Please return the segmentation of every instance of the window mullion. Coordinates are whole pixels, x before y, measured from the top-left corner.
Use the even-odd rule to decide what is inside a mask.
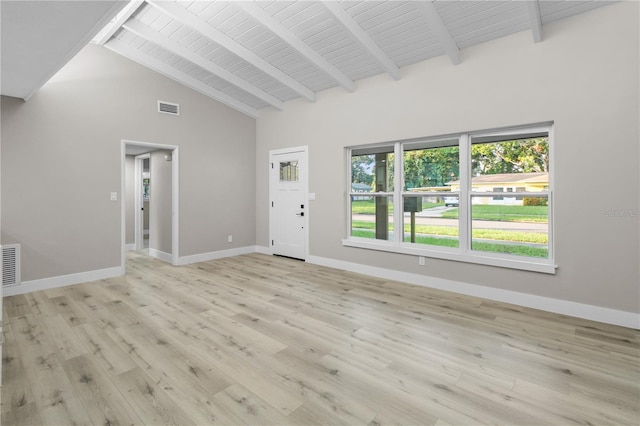
[[[398,142],[394,146],[394,170],[396,171],[394,174],[394,193],[393,197],[394,217],[394,242],[399,243],[403,242],[404,238],[404,223],[403,200],[402,193],[404,186],[404,170],[402,144]]]
[[[555,160],[555,135],[554,126],[550,126],[548,137],[549,151],[549,159],[548,170],[549,174],[548,191],[548,249],[548,259],[553,262],[555,262],[555,242],[554,244],[555,226],[554,214],[555,204],[554,194],[555,186],[555,172],[554,168]]]
[[[346,166],[346,174],[347,178],[345,195],[346,201],[346,205],[348,206],[346,214],[347,214],[346,227],[345,234],[350,237],[352,228],[352,209],[353,197],[351,193],[353,189],[352,184],[353,179],[352,174],[352,170],[351,161],[353,150],[351,149],[347,149],[346,156],[348,160]]]
[[[468,253],[471,248],[470,240],[471,242],[470,205],[471,201],[470,196],[471,162],[471,157],[470,138],[468,134],[461,134],[459,141],[460,145],[459,154],[460,189],[459,200],[459,248],[464,253]]]

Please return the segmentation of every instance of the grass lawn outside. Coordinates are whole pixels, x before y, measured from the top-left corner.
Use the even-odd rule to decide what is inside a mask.
[[[548,223],[548,206],[515,206],[493,205],[472,205],[472,219],[481,220],[512,222],[541,223]],[[375,201],[373,200],[357,200],[352,202],[352,214],[375,215]],[[458,207],[444,212],[443,211],[442,218],[459,219]],[[444,205],[444,203],[422,203],[423,210]],[[389,214],[393,214],[393,206],[390,202],[389,207]]]
[[[500,253],[541,258],[548,258],[548,248],[542,247],[534,247],[521,245],[499,244],[487,242],[480,242],[472,241],[472,249],[480,251]]]
[[[472,241],[472,246],[473,250],[488,252],[500,253],[541,258],[548,258],[548,248],[544,247],[538,247],[526,245],[508,244],[498,242],[476,241]],[[430,245],[444,247],[459,247],[458,239],[454,237],[421,235],[416,235],[416,244]],[[364,238],[375,238],[375,234],[373,230],[361,229],[353,229],[352,236]],[[405,242],[408,242],[409,237],[405,235]]]
[[[375,200],[358,200],[356,201],[352,201],[352,214],[356,214],[375,215]],[[433,207],[444,206],[444,203],[426,203],[422,202],[422,208],[425,209],[431,208]],[[389,208],[389,214],[393,214],[393,207],[390,203]]]
[[[373,199],[371,200],[362,200],[352,201],[352,214],[356,214],[375,215],[375,200]],[[392,213],[393,209],[392,203],[391,205],[390,203],[389,208],[390,215]]]
[[[502,241],[537,244],[548,244],[548,235],[543,233],[527,232],[520,232],[503,230],[485,229],[477,229],[472,232],[473,239],[480,239]],[[437,236],[458,237],[458,231],[457,227],[441,226],[416,225],[416,234],[424,236]],[[375,223],[367,221],[352,221],[352,228],[355,230],[366,230],[372,233],[375,228]],[[410,225],[405,224],[404,233],[410,233]],[[393,231],[393,227],[391,223],[388,230]]]
[[[514,206],[492,205],[472,205],[472,219],[479,220],[510,222],[543,223],[548,223],[548,206]],[[442,218],[457,219],[459,216],[459,210],[456,208],[451,210],[447,211],[442,214]]]
[[[472,249],[480,251],[502,253],[541,258],[548,258],[548,234],[544,233],[514,231],[495,229],[473,229],[472,234]],[[548,223],[548,206],[543,206],[472,205],[472,219],[492,221],[534,223]],[[458,227],[449,226],[416,225],[416,243],[420,244],[447,247],[458,247]],[[375,221],[355,220],[352,223],[352,236],[366,238],[375,238]],[[375,200],[359,200],[352,202],[352,214],[375,215]],[[443,213],[441,218],[458,219],[458,207]],[[410,242],[410,224],[404,224],[404,242]],[[440,206],[444,203],[423,203],[423,209]],[[389,204],[389,214],[393,215],[393,206]],[[393,224],[389,223],[389,231],[393,232]]]

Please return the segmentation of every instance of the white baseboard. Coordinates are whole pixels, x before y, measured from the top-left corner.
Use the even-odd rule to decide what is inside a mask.
[[[173,261],[172,255],[161,251],[156,249],[149,248],[149,256],[153,257],[166,262],[172,263]]]
[[[636,329],[640,329],[640,314],[591,305],[494,288],[382,268],[316,256],[308,256],[307,263],[335,268],[391,280],[498,301],[560,314]],[[22,282],[20,285],[3,288],[4,296],[10,296],[110,278],[125,275],[122,267],[113,267],[104,269]],[[252,253],[272,254],[270,248],[262,246],[248,246],[232,249],[180,257],[176,265],[182,265]],[[170,263],[172,262],[172,255],[153,249],[149,249],[149,255]]]
[[[256,246],[248,246],[244,247],[218,251],[186,256],[179,257],[178,261],[175,265],[184,265],[218,259],[235,256],[253,253],[257,252]]]
[[[120,267],[113,267],[104,269],[84,272],[72,274],[22,282],[20,285],[3,288],[3,296],[10,296],[28,293],[35,291],[44,290],[100,280],[124,275],[124,270]]]
[[[335,268],[363,274],[385,279],[389,279],[426,287],[498,301],[560,314],[636,329],[640,329],[640,314],[591,305],[500,289],[421,275],[337,260],[316,256],[309,256],[306,261],[313,264]]]
[[[255,246],[255,252],[258,253],[262,254],[271,255],[273,254],[272,250],[268,247],[262,246]]]
[[[136,248],[135,243],[131,243],[133,244],[126,244],[125,247],[125,251],[134,251]]]

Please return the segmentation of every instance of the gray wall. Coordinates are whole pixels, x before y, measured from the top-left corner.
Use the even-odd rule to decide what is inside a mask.
[[[462,50],[463,63],[454,67],[446,56],[404,68],[398,82],[383,74],[360,81],[354,94],[338,88],[320,93],[316,104],[298,100],[287,103],[285,112],[265,111],[257,121],[257,245],[268,246],[268,150],[308,144],[310,159],[310,191],[316,193],[316,200],[310,202],[310,255],[340,260],[627,311],[640,312],[639,217],[608,217],[607,209],[639,209],[639,59],[638,2],[622,2],[544,26],[544,42],[534,45],[530,31]],[[555,120],[555,236],[556,258],[559,268],[555,275],[528,272],[428,258],[426,266],[419,266],[416,257],[341,246],[341,240],[347,235],[345,146],[540,122]]]
[[[156,151],[151,153],[150,172],[150,187],[149,218],[149,248],[161,251],[168,254],[172,254],[172,162],[165,160],[164,156],[168,154],[171,155],[170,151]]]
[[[246,246],[255,245],[255,120],[99,46],[89,45],[27,102],[2,96],[1,145],[2,244],[13,240],[22,243],[22,280],[26,281],[120,266],[121,240],[121,193],[117,202],[109,201],[110,192],[121,192],[121,139],[180,146],[180,255],[184,256]],[[158,99],[181,104],[181,116],[172,116],[156,112]],[[227,234],[234,234],[234,243],[227,243]]]
[[[125,195],[126,205],[125,236],[126,244],[135,244],[135,157],[131,155],[127,155],[125,161]]]
[[[143,204],[143,209],[144,207],[143,214],[143,232],[145,231],[149,231],[149,222],[150,224],[149,215],[150,210],[149,201],[144,199]]]

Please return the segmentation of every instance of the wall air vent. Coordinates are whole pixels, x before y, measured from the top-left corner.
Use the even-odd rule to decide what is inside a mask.
[[[5,287],[20,285],[20,244],[2,245],[2,286]]]
[[[180,115],[179,110],[179,104],[172,103],[158,100],[158,112],[163,113],[174,115]]]

